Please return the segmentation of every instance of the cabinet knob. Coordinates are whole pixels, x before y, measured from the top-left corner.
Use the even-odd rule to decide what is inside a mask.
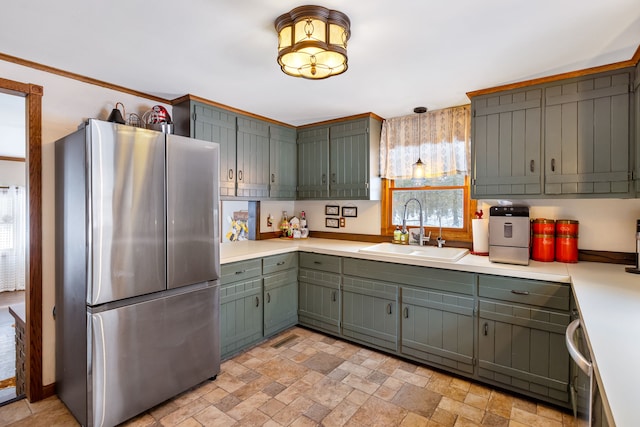
[[[238,181],[242,181],[243,179],[243,174],[242,170],[239,170],[237,173]]]
[[[256,307],[259,307],[259,297],[256,296],[255,299]]]
[[[409,314],[408,307],[405,307],[404,310],[404,318],[408,318],[409,316]]]
[[[331,176],[331,181],[334,185],[335,184],[337,180],[336,177],[336,173],[332,173]]]
[[[228,172],[228,178],[229,180],[233,180],[234,173],[233,169],[229,169]]]
[[[387,305],[387,314],[391,315],[392,313],[392,305],[393,304],[389,303]]]
[[[483,331],[484,336],[487,336],[488,334],[488,323],[485,322],[484,324]]]
[[[555,158],[552,158],[551,161],[551,171],[554,172],[555,172],[555,162],[556,164]]]
[[[238,275],[245,273],[247,270],[239,270],[241,271],[236,271],[235,274]]]
[[[322,184],[326,184],[326,174],[322,174],[321,180]]]
[[[271,175],[271,182],[274,183],[275,183],[275,175],[273,172]]]
[[[532,160],[530,162],[530,171],[533,172],[535,171],[535,162],[536,161]]]
[[[267,296],[266,301],[268,303],[270,303],[271,297],[270,299],[270,294],[268,291],[266,295]]]
[[[278,261],[276,265],[279,266],[285,265],[287,263],[284,261],[280,261],[279,263]]]
[[[334,291],[332,293],[332,301],[335,302],[337,301],[337,293],[338,292]]]
[[[511,290],[511,293],[518,295],[525,295],[523,296],[529,295],[529,292],[527,291],[515,290]]]

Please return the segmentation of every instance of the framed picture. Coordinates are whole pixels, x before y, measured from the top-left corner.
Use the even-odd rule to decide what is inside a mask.
[[[326,218],[325,221],[325,226],[328,228],[339,228],[339,219],[337,218]]]
[[[325,205],[325,214],[328,215],[339,215],[339,206],[337,205]]]
[[[343,206],[342,209],[342,216],[345,217],[357,217],[357,207],[353,207]]]

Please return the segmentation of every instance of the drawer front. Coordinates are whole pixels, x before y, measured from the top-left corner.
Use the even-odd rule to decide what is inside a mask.
[[[269,274],[275,272],[286,270],[292,268],[297,267],[298,263],[298,257],[296,252],[295,252],[267,257],[263,259],[262,272],[264,274]]]
[[[221,283],[222,285],[255,277],[261,276],[262,272],[262,263],[260,258],[226,264],[221,265]]]
[[[344,258],[343,269],[344,274],[401,284],[469,295],[474,295],[475,273],[399,264],[349,258]]]
[[[481,297],[538,306],[555,309],[568,311],[570,307],[570,286],[566,284],[505,277],[485,275],[479,275],[479,296]]]
[[[341,258],[336,256],[312,253],[301,252],[299,255],[300,268],[305,268],[336,273],[341,273]]]

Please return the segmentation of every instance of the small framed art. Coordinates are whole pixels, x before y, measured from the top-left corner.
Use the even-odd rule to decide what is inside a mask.
[[[325,221],[325,226],[328,228],[339,228],[339,219],[337,218],[326,218]]]
[[[325,214],[328,215],[339,215],[339,208],[341,208],[337,205],[325,205]]]
[[[357,207],[345,206],[343,206],[342,209],[342,216],[345,217],[357,217]]]

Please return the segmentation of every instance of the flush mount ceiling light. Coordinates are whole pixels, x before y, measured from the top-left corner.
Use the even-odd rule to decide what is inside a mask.
[[[341,74],[347,70],[347,42],[350,37],[350,20],[345,14],[319,6],[300,6],[282,15],[275,20],[275,27],[278,34],[278,62],[283,72],[292,76],[310,79],[322,79]]]

